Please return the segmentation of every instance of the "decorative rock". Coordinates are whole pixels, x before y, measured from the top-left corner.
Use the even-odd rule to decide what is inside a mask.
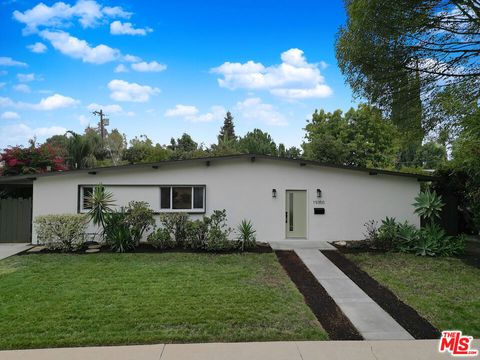
[[[100,249],[101,247],[101,245],[97,244],[91,244],[93,245],[89,245],[88,248],[89,249]]]
[[[27,251],[27,253],[38,253],[45,249],[45,246],[36,246],[32,248]]]
[[[337,245],[340,246],[345,246],[348,244],[344,241],[338,241],[334,243]]]
[[[100,249],[96,248],[92,249],[88,249],[84,252],[87,253],[96,253],[100,252]]]

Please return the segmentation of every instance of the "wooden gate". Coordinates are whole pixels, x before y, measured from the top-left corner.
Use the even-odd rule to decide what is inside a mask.
[[[8,198],[6,199],[0,199],[0,243],[31,243],[32,211],[32,198]]]

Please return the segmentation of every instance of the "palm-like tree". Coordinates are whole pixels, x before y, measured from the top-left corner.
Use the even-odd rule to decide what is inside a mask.
[[[72,131],[67,131],[67,134],[71,135],[68,140],[67,146],[68,156],[67,160],[70,166],[70,167],[78,169],[90,167],[94,164],[95,158],[93,153],[93,149],[89,141],[83,136]]]

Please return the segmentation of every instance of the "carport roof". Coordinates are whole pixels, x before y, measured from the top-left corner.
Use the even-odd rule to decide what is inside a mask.
[[[395,176],[415,178],[421,181],[435,181],[439,179],[438,177],[427,175],[410,173],[372,168],[361,167],[331,164],[315,161],[300,159],[294,159],[288,158],[254,154],[239,154],[235,155],[212,157],[206,157],[189,159],[171,160],[149,163],[144,163],[124,165],[103,167],[71,170],[67,171],[49,172],[10,176],[0,176],[0,184],[16,184],[21,183],[28,184],[33,182],[36,178],[88,173],[93,174],[106,171],[119,171],[138,168],[155,168],[166,165],[182,164],[199,163],[204,162],[207,166],[214,162],[221,161],[229,161],[237,159],[247,159],[251,161],[261,160],[278,161],[293,163],[297,163],[301,166],[315,166],[340,169],[355,171],[365,172],[371,175],[376,175],[381,174]]]

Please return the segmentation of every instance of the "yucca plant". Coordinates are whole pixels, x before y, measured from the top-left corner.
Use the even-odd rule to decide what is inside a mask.
[[[440,214],[444,204],[442,201],[441,196],[434,191],[426,190],[426,191],[420,193],[415,199],[416,202],[412,205],[416,208],[414,212],[428,220],[432,225],[436,218],[440,218]]]
[[[87,204],[90,209],[88,215],[92,221],[94,225],[99,226],[105,227],[106,215],[112,212],[111,206],[114,206],[113,193],[106,191],[105,187],[101,184],[94,188],[90,196],[88,196],[86,200]]]
[[[243,219],[237,228],[238,234],[238,239],[240,246],[241,251],[254,248],[256,244],[256,230],[254,230],[253,225],[250,220]]]

